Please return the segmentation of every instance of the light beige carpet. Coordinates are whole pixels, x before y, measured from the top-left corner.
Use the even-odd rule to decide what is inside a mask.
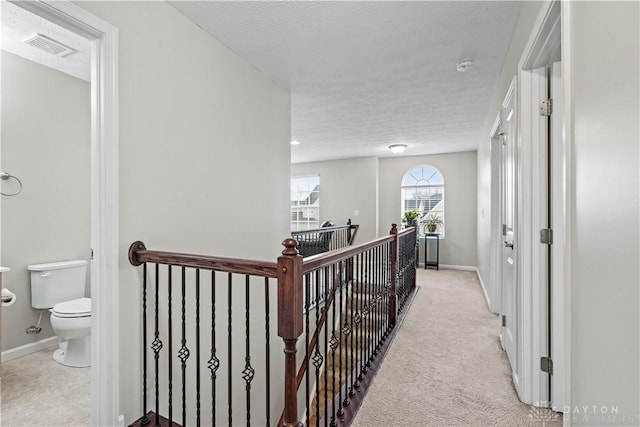
[[[419,269],[417,279],[419,290],[354,421],[353,426],[481,426],[490,425],[513,426],[562,426],[562,419],[560,415],[544,409],[535,409],[519,401],[512,383],[510,369],[506,356],[499,344],[499,318],[488,310],[475,272],[447,270],[427,270]]]

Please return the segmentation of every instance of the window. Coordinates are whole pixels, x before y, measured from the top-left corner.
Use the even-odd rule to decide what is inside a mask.
[[[404,177],[402,181],[401,193],[402,205],[402,216],[405,212],[416,210],[421,216],[421,220],[419,221],[418,232],[423,235],[426,230],[426,221],[432,215],[436,215],[440,218],[441,222],[436,230],[443,238],[445,229],[444,200],[444,180],[442,174],[435,167],[426,165],[417,167],[409,171]]]
[[[291,177],[291,231],[297,231],[311,229],[319,227],[319,208],[320,204],[319,193],[319,188],[320,180],[319,176],[307,176],[303,177]]]

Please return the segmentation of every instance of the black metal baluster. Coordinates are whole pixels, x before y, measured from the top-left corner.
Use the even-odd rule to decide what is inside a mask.
[[[144,425],[148,424],[150,421],[147,415],[147,343],[147,264],[146,261],[143,265],[143,288],[142,303],[143,309],[142,320],[143,340],[142,344],[143,352],[143,414],[141,423]]]
[[[168,265],[168,396],[169,425],[172,425],[173,419],[172,403],[173,399],[172,392],[172,272],[171,265]]]
[[[375,329],[373,305],[373,290],[380,277],[380,246],[377,246],[374,251],[373,260],[374,258],[375,271],[372,282],[369,284],[369,288],[367,292],[369,308],[369,327],[368,331],[369,337],[369,343],[367,346],[367,368],[371,367],[371,363],[373,360],[373,346],[376,345],[374,331]]]
[[[186,362],[189,357],[189,350],[186,346],[186,271],[186,267],[182,266],[181,295],[181,308],[182,312],[181,325],[181,347],[178,353],[178,356],[181,361],[182,379],[182,425],[187,426],[186,417]]]
[[[381,332],[382,316],[380,294],[379,296],[380,289],[385,279],[385,246],[383,245],[380,249],[379,259],[380,267],[380,273],[378,282],[376,284],[374,297],[376,302],[376,344],[374,352],[374,356],[377,356],[380,348],[381,342]]]
[[[351,285],[351,293],[350,298],[348,302],[350,309],[350,330],[349,345],[350,361],[349,365],[348,372],[350,376],[350,381],[349,396],[352,397],[355,395],[354,384],[354,379],[355,371],[354,373],[355,361],[354,336],[357,332],[354,327],[354,292],[358,279],[358,275],[357,270],[358,266],[356,264],[356,271],[354,279]],[[358,258],[357,256],[354,262],[357,262]]]
[[[385,247],[385,256],[386,272],[384,280],[381,284],[380,302],[382,310],[381,325],[381,346],[384,341],[386,337],[386,316],[388,308],[386,304],[385,294],[387,285],[390,279],[391,273],[391,267],[390,256],[391,252],[389,243]]]
[[[211,271],[211,355],[208,361],[208,368],[211,373],[212,395],[212,426],[216,426],[216,387],[217,371],[220,365],[220,360],[217,358],[216,339],[216,276],[215,271]]]
[[[369,294],[370,290],[369,288],[372,281],[374,271],[373,268],[373,263],[371,262],[372,250],[367,250],[365,253],[366,260],[367,278],[363,288],[362,299],[363,309],[362,307],[363,325],[363,340],[362,363],[362,373],[366,374],[368,370],[366,366],[370,365],[368,359],[369,347],[371,339],[369,331]]]
[[[377,300],[376,293],[377,285],[380,281],[382,275],[383,267],[381,263],[381,256],[382,250],[381,246],[377,246],[375,252],[375,259],[376,269],[375,280],[371,287],[371,297],[370,301],[371,309],[371,329],[372,341],[370,351],[370,360],[372,363],[376,356],[377,340],[377,328],[378,320],[376,315],[377,311]]]
[[[384,322],[384,305],[382,299],[382,291],[389,275],[389,246],[387,243],[384,247],[384,275],[376,287],[376,300],[378,308],[378,320],[376,328],[378,337],[376,340],[377,344],[375,353],[378,354],[382,345],[382,333]]]
[[[329,342],[328,333],[329,326],[328,309],[327,303],[330,297],[329,292],[330,287],[329,276],[329,267],[326,267],[323,269],[324,273],[324,285],[325,293],[324,295],[325,303],[323,311],[325,317],[324,328],[324,360],[328,361],[327,354],[328,356],[328,340]],[[327,366],[325,363],[324,388],[324,414],[325,426],[327,426],[328,420],[328,377],[327,379],[328,371]]]
[[[315,410],[316,418],[316,427],[320,426],[320,398],[319,394],[320,388],[320,368],[323,362],[323,358],[319,350],[320,344],[318,338],[315,343],[315,350],[312,358],[315,369],[315,378],[316,386],[315,390],[316,398],[316,412]],[[320,306],[316,304],[315,313],[315,332],[314,334],[320,337],[320,332],[318,329],[320,326]],[[315,279],[315,290],[316,298],[320,297],[320,271],[316,270],[314,275]]]
[[[251,361],[250,352],[250,298],[249,294],[250,288],[250,276],[246,274],[245,279],[245,350],[246,348],[245,357],[245,366],[242,372],[242,377],[245,381],[246,399],[246,423],[247,427],[251,425],[250,419],[251,401],[251,383],[255,375],[255,371],[252,367],[250,361]]]
[[[391,288],[396,284],[397,277],[391,274],[391,265],[389,269],[390,273],[389,276],[389,280],[386,284],[386,288],[384,293],[386,312],[384,341],[388,338],[391,327],[391,312],[392,308],[391,295]],[[391,254],[388,261],[391,263]],[[392,252],[390,247],[390,249],[390,255]]]
[[[265,277],[265,338],[266,344],[265,348],[266,358],[266,421],[266,427],[270,427],[270,392],[271,394],[270,385],[270,313],[269,290],[269,278]]]
[[[200,269],[196,269],[196,310],[195,318],[196,338],[196,426],[200,427],[201,423],[201,395],[200,391],[201,387],[200,372],[201,353],[200,348]]]
[[[307,408],[306,415],[306,426],[310,426],[310,407],[311,403],[310,398],[310,367],[309,360],[310,322],[311,297],[310,274],[305,275],[305,358],[307,366],[305,376],[305,394],[306,402],[305,407]]]
[[[346,285],[348,287],[348,269],[349,264],[347,260],[344,264],[345,268],[345,275],[347,279],[344,283],[340,283],[339,296],[340,305],[339,312],[339,343],[340,347],[339,362],[339,401],[344,406],[348,405],[349,402],[346,391],[344,400],[342,399],[343,381],[343,359],[346,366],[346,336],[343,342],[343,336],[347,326],[346,317],[342,314],[344,313],[343,300],[343,291]],[[341,417],[345,414],[342,405],[338,410],[337,415]],[[344,384],[346,385],[347,382],[346,375]],[[344,321],[344,327],[343,324],[343,319]]]
[[[336,316],[336,307],[337,303],[336,298],[336,292],[341,283],[341,278],[339,276],[336,284],[336,264],[332,264],[331,276],[334,280],[333,285],[331,290],[332,294],[331,294],[333,302],[332,305],[332,321],[330,324],[332,328],[330,343],[330,345],[332,352],[332,382],[331,386],[332,406],[332,413],[330,425],[333,427],[337,426],[336,413],[335,386],[336,388],[335,367],[335,353],[338,346],[338,341],[335,334]]]
[[[162,348],[163,344],[159,337],[159,264],[155,264],[155,321],[154,340],[152,343],[152,348],[154,352],[155,376],[155,426],[160,427],[159,412],[160,414],[159,401],[159,352]]]
[[[228,336],[227,340],[228,348],[228,396],[228,425],[231,427],[232,425],[232,273],[228,273],[228,320]]]
[[[377,341],[376,332],[377,319],[376,316],[377,305],[376,300],[376,287],[379,280],[380,269],[379,260],[380,246],[377,246],[373,252],[373,261],[375,268],[372,282],[369,289],[369,333],[370,337],[369,342],[368,365],[370,368],[371,363],[374,359],[374,353]]]
[[[358,256],[358,287],[354,302],[356,312],[354,316],[354,323],[355,347],[352,349],[355,354],[354,377],[355,377],[354,390],[360,390],[360,383],[361,375],[359,365],[360,367],[360,350],[362,338],[361,324],[360,297],[364,280],[364,264],[363,255],[361,252]]]
[[[365,337],[366,329],[366,305],[365,301],[366,295],[366,290],[370,280],[371,280],[371,266],[370,262],[371,250],[367,250],[364,254],[365,262],[365,280],[360,289],[360,314],[362,318],[360,326],[360,381],[364,380],[364,374],[367,372],[365,355],[366,353]]]

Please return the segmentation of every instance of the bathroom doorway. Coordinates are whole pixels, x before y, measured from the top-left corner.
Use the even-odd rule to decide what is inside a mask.
[[[16,147],[7,148],[7,161],[19,157],[23,164],[29,156],[43,158],[50,163],[36,168],[36,173],[28,172],[28,166],[13,166],[0,157],[2,168],[15,167],[13,174],[19,178],[22,172],[23,194],[2,198],[0,209],[2,224],[0,238],[10,234],[5,220],[17,215],[13,212],[4,219],[4,206],[21,198],[27,204],[29,214],[39,210],[44,223],[33,221],[32,228],[44,235],[39,246],[54,246],[61,241],[76,240],[78,253],[47,256],[48,261],[76,258],[91,260],[86,296],[91,295],[91,387],[86,392],[91,410],[90,425],[116,425],[118,421],[117,392],[118,329],[117,278],[118,239],[117,215],[118,209],[117,142],[117,29],[69,2],[27,2],[2,0],[4,31],[6,18],[15,20],[26,13],[30,20],[43,20],[45,29],[33,33],[43,35],[34,43],[55,50],[69,48],[74,50],[68,57],[78,54],[84,49],[69,39],[55,43],[47,33],[52,27],[69,32],[72,37],[83,40],[88,47],[86,55],[89,59],[86,105],[89,111],[85,112],[84,149],[65,148],[66,152],[52,142],[52,132],[46,132],[45,142],[44,156],[36,156],[38,151],[24,142]],[[25,121],[22,127],[34,135],[43,122],[50,121],[70,140],[74,130],[60,118],[72,108],[71,92],[54,93],[61,88],[57,82],[39,88],[41,92],[59,98],[60,104],[42,111],[41,104],[32,101],[28,110],[20,115]],[[3,53],[3,72],[9,66],[23,66],[22,78],[33,77],[23,67],[33,65],[13,52]],[[2,263],[8,251],[18,253],[18,245],[26,246],[30,257],[36,256],[38,245],[26,238],[9,248],[5,246],[0,256]],[[19,288],[18,299],[30,310],[30,291],[24,279],[17,278],[14,283]],[[10,349],[14,355],[36,351],[38,347],[29,347],[33,342]],[[3,327],[16,327],[18,333],[26,334],[21,322],[5,321]],[[49,219],[56,219],[59,227],[67,230],[67,234],[55,232],[52,224],[43,224]],[[47,320],[40,320],[40,326],[30,317],[28,324],[47,330]],[[4,287],[12,286],[13,278],[5,275]],[[5,151],[5,130],[3,125],[3,137],[0,155]],[[14,272],[24,274],[24,266],[19,265]],[[52,207],[61,205],[68,209],[66,213]],[[61,64],[66,55],[64,51],[56,61]],[[17,99],[24,102],[27,96],[22,93]],[[82,237],[72,237],[76,231],[82,231]],[[63,71],[57,70],[58,77],[68,75]],[[84,80],[77,76],[66,80]],[[40,194],[36,198],[33,193],[36,188]],[[28,122],[33,117],[43,119]],[[41,262],[29,259],[28,263]],[[2,91],[4,99],[7,86]],[[82,212],[75,216],[71,212]]]

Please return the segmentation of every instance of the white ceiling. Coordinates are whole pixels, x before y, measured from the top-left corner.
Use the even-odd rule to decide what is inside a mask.
[[[392,155],[387,147],[396,142],[410,145],[404,155],[416,155],[475,150],[482,137],[481,133],[520,9],[520,2],[490,1],[280,1],[171,1],[172,6],[228,47],[292,93],[292,138],[301,141],[300,145],[291,147],[293,163],[332,159],[368,156],[388,157]],[[475,65],[465,73],[456,72],[456,61],[470,57]]]
[[[91,43],[84,38],[4,0],[0,4],[0,15],[1,27],[0,48],[6,51],[81,79],[90,82],[91,62]],[[77,51],[65,57],[59,57],[27,44],[23,43],[25,39],[37,33],[44,35],[76,50]]]

